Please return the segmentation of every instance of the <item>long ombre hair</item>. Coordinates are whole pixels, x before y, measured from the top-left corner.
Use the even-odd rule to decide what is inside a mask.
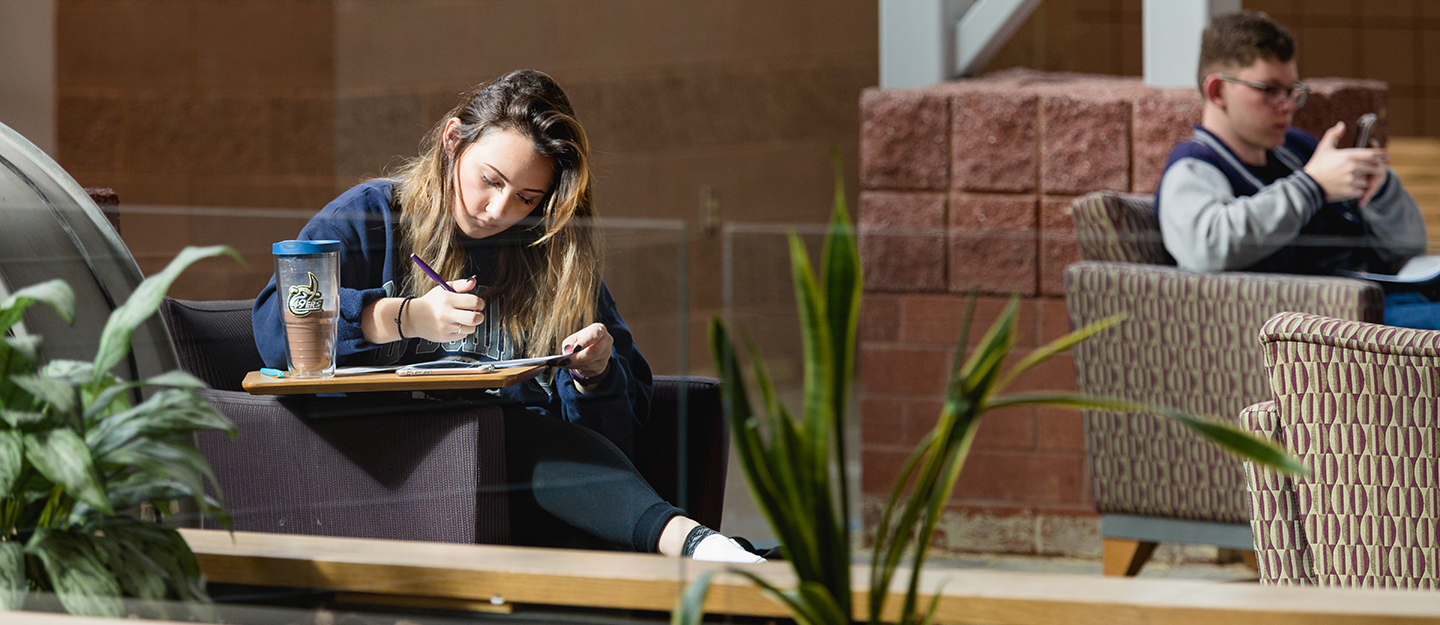
[[[472,90],[424,139],[419,157],[407,161],[395,176],[395,196],[400,206],[399,226],[402,245],[432,263],[432,267],[448,281],[463,277],[466,255],[463,235],[453,217],[457,181],[454,169],[459,155],[488,132],[500,129],[514,130],[531,141],[538,153],[552,158],[556,182],[529,216],[512,227],[524,240],[500,247],[494,282],[485,293],[488,315],[498,315],[519,353],[535,356],[558,353],[564,338],[595,321],[601,277],[601,245],[592,221],[594,216],[587,139],[564,92],[550,76],[534,70],[516,70]],[[418,297],[435,285],[421,268],[411,264],[400,291]],[[443,130],[450,118],[460,120],[458,139],[447,143]],[[514,240],[514,233],[495,234]]]

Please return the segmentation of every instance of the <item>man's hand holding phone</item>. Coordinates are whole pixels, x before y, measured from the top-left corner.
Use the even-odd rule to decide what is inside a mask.
[[[1321,186],[1328,202],[1361,198],[1361,205],[1372,197],[1384,180],[1387,171],[1388,154],[1385,150],[1371,147],[1363,148],[1340,148],[1338,142],[1346,127],[1343,122],[1339,122],[1322,136],[1313,155],[1304,168],[1305,172]],[[1368,129],[1363,137],[1368,140]]]

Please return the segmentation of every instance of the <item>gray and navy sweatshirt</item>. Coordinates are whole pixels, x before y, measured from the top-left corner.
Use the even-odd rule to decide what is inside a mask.
[[[1376,196],[1362,208],[1355,202],[1327,202],[1320,185],[1301,170],[1314,152],[1318,141],[1303,131],[1291,128],[1283,145],[1268,152],[1265,166],[1248,166],[1214,134],[1197,125],[1191,140],[1179,144],[1171,153],[1155,198],[1165,247],[1183,269],[1206,272],[1230,270],[1328,275],[1342,269],[1393,273],[1410,257],[1424,253],[1426,245],[1425,224],[1414,201],[1391,170]]]
[[[399,280],[408,268],[408,251],[400,250],[397,230],[399,210],[393,197],[391,181],[381,179],[359,184],[332,201],[309,221],[296,238],[303,240],[337,240],[342,242],[337,355],[341,365],[404,364],[432,360],[449,355],[462,355],[486,361],[519,357],[494,314],[487,314],[475,333],[461,341],[439,344],[416,338],[385,344],[367,343],[360,326],[361,310],[378,299],[397,296]],[[648,419],[653,384],[651,371],[607,288],[602,284],[596,316],[614,338],[612,354],[605,377],[584,395],[575,389],[568,371],[561,369],[554,377],[541,377],[506,388],[487,391],[497,403],[515,405],[584,425],[604,435],[630,456],[633,428]],[[256,345],[267,367],[286,367],[284,334],[274,276],[253,304],[252,317]],[[535,239],[518,226],[484,239],[466,241],[466,273],[476,275],[478,284],[493,284],[495,260],[502,246],[527,244]],[[504,310],[502,300],[487,300],[487,313]]]

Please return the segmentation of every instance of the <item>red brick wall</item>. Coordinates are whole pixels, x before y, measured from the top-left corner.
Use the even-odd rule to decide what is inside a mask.
[[[1018,70],[915,90],[868,89],[861,97],[861,191],[858,218],[866,285],[860,332],[860,408],[863,432],[863,489],[870,506],[885,496],[902,462],[936,419],[968,292],[980,291],[972,342],[982,334],[1014,293],[1022,296],[1017,354],[1021,355],[1071,330],[1063,299],[1062,269],[1079,258],[1069,206],[1075,197],[1098,189],[1153,194],[1172,146],[1190,135],[1202,109],[1199,94],[1191,89],[1152,90],[1137,79]],[[950,535],[941,547],[998,551],[1092,554],[1099,549],[1084,452],[1082,417],[1075,411],[1027,408],[993,412],[983,422],[951,503]],[[1318,135],[1335,120],[1385,108],[1385,85],[1376,81],[1324,79],[1311,81],[1317,92],[1297,117],[1296,125]],[[1059,356],[1018,380],[1010,390],[1076,390],[1074,366],[1069,354]]]

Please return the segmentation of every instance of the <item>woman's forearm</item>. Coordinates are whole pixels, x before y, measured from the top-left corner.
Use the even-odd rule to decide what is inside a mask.
[[[366,341],[373,344],[381,344],[393,342],[401,339],[401,328],[397,328],[396,317],[405,298],[383,298],[375,301],[361,311],[361,329]],[[401,327],[405,326],[407,319],[401,319]],[[405,337],[414,337],[406,333]],[[406,310],[407,318],[410,311]]]

